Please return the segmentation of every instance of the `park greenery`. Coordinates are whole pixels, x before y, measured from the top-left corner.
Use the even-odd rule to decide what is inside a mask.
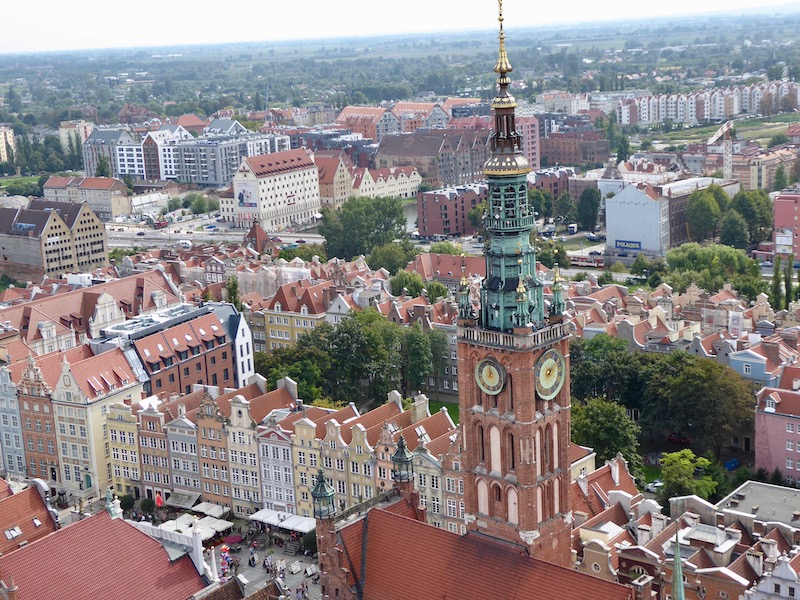
[[[731,200],[718,185],[712,185],[705,189],[693,192],[688,198],[686,210],[687,226],[691,240],[698,242],[714,238],[718,234],[722,244],[742,249],[771,237],[772,227],[772,202],[764,190],[738,191]],[[785,172],[784,181],[780,189],[786,188]]]
[[[387,197],[372,198],[356,197],[347,200],[337,212],[326,207],[322,209],[322,221],[319,226],[319,233],[324,236],[327,255],[348,259],[368,255],[376,248],[383,246],[404,235],[405,217],[400,199]]]
[[[406,397],[421,389],[427,378],[439,374],[448,351],[446,334],[437,329],[424,332],[419,323],[406,327],[390,322],[373,307],[348,315],[336,327],[323,323],[301,336],[294,347],[276,349],[269,353],[256,353],[255,362],[256,371],[266,377],[274,389],[277,379],[288,376],[297,382],[299,397],[312,402],[321,401],[334,407],[353,400],[359,407],[377,405],[385,402],[388,392],[397,389]]]
[[[599,398],[618,403],[630,414],[638,415],[638,423],[645,437],[652,440],[662,439],[671,432],[677,432],[690,438],[694,447],[709,451],[718,457],[724,445],[734,436],[748,431],[753,421],[753,394],[750,383],[728,367],[713,360],[695,356],[685,352],[661,353],[630,353],[624,340],[601,334],[589,340],[574,338],[570,342],[572,395],[580,403]],[[618,448],[626,448],[628,443],[624,438],[617,441]]]

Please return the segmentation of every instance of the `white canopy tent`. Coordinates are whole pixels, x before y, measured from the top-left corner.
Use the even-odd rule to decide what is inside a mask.
[[[192,532],[192,527],[198,527],[201,539],[204,541],[212,538],[216,535],[217,531],[210,527],[201,524],[190,515],[182,515],[180,519],[167,521],[159,525],[159,529],[170,532],[182,533],[190,536]],[[190,519],[183,519],[188,516]]]
[[[234,523],[226,520],[217,519],[211,516],[205,516],[197,522],[202,526],[208,527],[212,529],[216,532],[220,533],[229,529],[233,527]]]
[[[316,523],[315,519],[309,517],[305,517],[297,515],[293,515],[279,524],[279,527],[295,531],[301,533],[307,533],[312,530],[315,529]]]
[[[227,511],[223,506],[214,503],[206,502],[202,502],[194,506],[190,509],[195,512],[199,512],[218,519],[222,517]]]

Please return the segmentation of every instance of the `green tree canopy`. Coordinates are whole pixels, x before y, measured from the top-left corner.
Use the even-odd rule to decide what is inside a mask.
[[[537,188],[529,188],[527,193],[529,205],[533,208],[534,212],[538,212],[538,218],[548,218],[553,217],[554,201],[551,193]]]
[[[402,295],[404,289],[406,289],[411,297],[417,297],[425,285],[420,275],[415,272],[400,270],[395,276],[391,278],[390,283],[391,293],[396,296]]]
[[[703,457],[697,457],[689,448],[680,451],[666,454],[661,459],[662,470],[661,477],[664,483],[661,493],[662,501],[675,496],[694,495],[707,500],[714,492],[717,484],[710,476],[704,474],[699,477],[694,476],[697,470],[704,472],[710,465],[710,461]]]
[[[235,306],[237,310],[241,312],[242,308],[242,305],[239,292],[238,279],[236,275],[230,275],[226,281],[226,289],[227,301]]]
[[[720,224],[720,243],[734,248],[745,249],[749,243],[749,232],[747,224],[744,218],[735,209],[729,209],[722,218]]]
[[[587,188],[582,192],[578,202],[577,211],[577,220],[580,228],[589,231],[593,231],[597,223],[598,212],[601,199],[601,194],[597,188]]]
[[[394,274],[408,265],[418,253],[418,249],[408,239],[403,239],[400,243],[390,242],[381,246],[374,248],[367,258],[367,262],[371,269],[375,270],[385,268],[390,274]]]
[[[780,191],[788,187],[788,177],[784,165],[780,164],[777,168],[775,172],[773,186],[773,191]]]
[[[442,254],[458,256],[462,254],[463,250],[461,245],[448,241],[434,242],[430,246],[429,252],[432,254]]]
[[[281,249],[279,253],[279,258],[290,261],[297,257],[307,262],[312,260],[315,255],[323,262],[328,260],[325,251],[325,246],[321,244],[302,244],[295,248],[289,248]]]
[[[766,192],[762,190],[741,190],[731,199],[730,209],[736,210],[744,219],[748,226],[750,244],[756,243],[771,237],[773,218],[773,211],[772,202]]]
[[[105,155],[99,155],[97,163],[95,173],[95,177],[111,177],[111,171],[108,159]]]
[[[563,223],[570,223],[575,220],[576,212],[576,204],[567,192],[564,192],[556,198],[554,205],[554,215],[556,219]]]
[[[721,288],[726,281],[730,281],[735,288],[750,299],[755,299],[756,294],[766,291],[766,284],[762,281],[759,264],[747,256],[744,250],[722,245],[701,246],[697,243],[687,243],[668,251],[667,255],[668,275],[664,278],[677,292],[682,292],[694,281],[702,288],[709,291],[715,291]]]
[[[692,239],[695,241],[702,241],[712,236],[717,228],[720,216],[720,210],[714,195],[706,189],[693,192],[687,200],[686,217]]]
[[[432,280],[425,282],[424,287],[427,293],[429,301],[433,302],[441,298],[446,298],[450,296],[450,292],[444,284],[435,280]]]
[[[319,232],[325,237],[328,256],[348,259],[361,255],[368,256],[374,248],[382,246],[397,238],[402,237],[406,221],[400,200],[396,198],[381,197],[377,198],[356,197],[346,201],[339,211],[333,211],[328,208],[322,208],[322,222],[319,227]]]
[[[571,408],[572,424],[572,442],[593,448],[600,463],[613,458],[620,452],[628,462],[628,468],[635,477],[641,478],[642,461],[638,451],[638,442],[639,426],[626,415],[625,407],[618,403],[601,398],[594,398],[585,403],[574,403]]]
[[[790,141],[786,133],[784,132],[773,135],[770,139],[768,143],[768,148],[771,148],[780,145],[789,143]]]

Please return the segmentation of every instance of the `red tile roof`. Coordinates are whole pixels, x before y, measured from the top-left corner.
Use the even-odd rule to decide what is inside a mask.
[[[34,600],[59,596],[67,598],[91,598],[95,600],[116,600],[120,595],[120,590],[128,590],[138,598],[157,598],[161,600],[185,600],[206,587],[205,581],[198,573],[188,555],[172,562],[160,543],[121,519],[112,519],[105,511],[51,534],[8,555],[0,557],[0,571],[7,582],[10,575],[18,587],[19,600]]]
[[[350,574],[359,578],[366,598],[380,598],[384,600],[408,600],[412,598],[476,598],[476,581],[491,586],[491,596],[510,600],[516,599],[535,600],[539,599],[582,600],[586,598],[629,599],[632,593],[628,587],[589,576],[529,557],[523,547],[472,534],[460,536],[404,516],[380,509],[373,509],[362,519],[340,530],[344,555],[354,564]],[[420,552],[420,548],[435,549],[435,551]]]
[[[19,528],[20,533],[11,539],[6,535],[0,535],[0,555],[4,556],[18,549],[20,543],[25,542],[29,544],[57,530],[57,525],[50,514],[46,504],[36,487],[28,487],[20,492],[4,498],[0,501],[0,532],[5,532],[14,528]]]
[[[256,177],[265,177],[302,169],[314,168],[315,164],[305,149],[297,149],[249,157],[245,159]]]

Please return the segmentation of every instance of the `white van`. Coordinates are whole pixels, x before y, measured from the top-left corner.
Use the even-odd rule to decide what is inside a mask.
[[[189,240],[180,240],[177,242],[177,246],[184,249],[190,249],[193,247],[193,243]]]

